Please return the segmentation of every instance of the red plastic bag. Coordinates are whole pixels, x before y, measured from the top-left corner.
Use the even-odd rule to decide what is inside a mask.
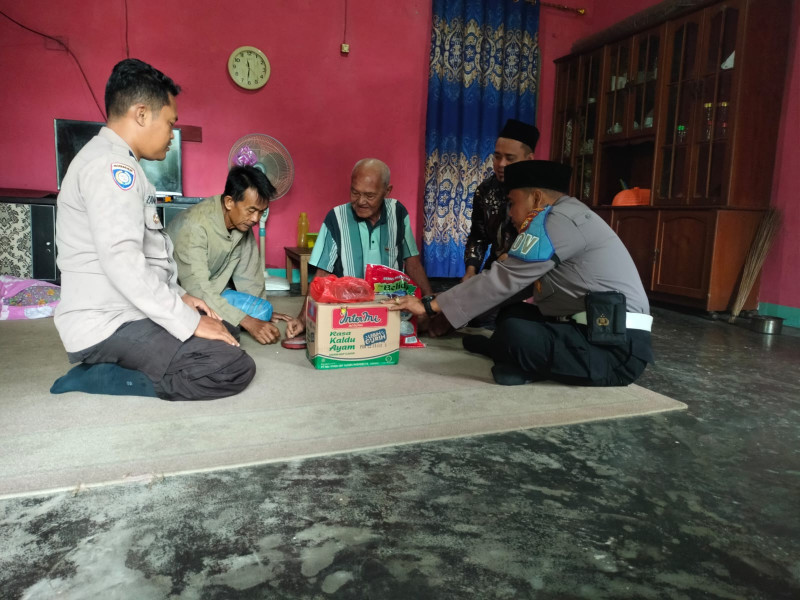
[[[420,299],[422,295],[420,289],[410,277],[404,273],[395,269],[381,265],[367,264],[365,271],[365,279],[372,287],[375,293],[384,295],[391,298],[399,296],[412,295]],[[401,311],[400,342],[400,347],[425,347],[424,343],[420,342],[417,333],[417,317],[406,311]]]
[[[337,277],[333,275],[329,275],[323,278],[314,278],[310,285],[309,293],[314,300],[319,303],[344,303],[367,302],[374,300],[373,286],[363,279],[352,277]]]

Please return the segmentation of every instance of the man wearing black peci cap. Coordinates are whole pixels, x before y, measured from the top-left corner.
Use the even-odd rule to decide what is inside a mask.
[[[493,337],[469,336],[464,338],[465,349],[491,357],[495,363],[492,372],[497,383],[511,385],[548,379],[573,385],[606,386],[626,385],[635,381],[653,359],[650,335],[652,320],[646,295],[631,257],[617,236],[604,221],[578,200],[567,195],[571,172],[570,167],[550,161],[522,161],[506,167],[504,185],[508,193],[510,219],[519,232],[505,260],[434,298],[402,298],[390,309],[433,315],[441,311],[454,327],[461,327],[473,317],[503,303]],[[532,295],[535,305],[519,301]]]
[[[492,263],[508,251],[516,235],[516,231],[507,218],[506,195],[503,189],[504,171],[506,166],[524,160],[532,159],[539,136],[539,130],[534,126],[515,119],[509,119],[505,124],[496,141],[493,159],[493,174],[488,177],[477,187],[473,199],[471,226],[465,249],[465,274],[461,281],[465,281],[479,272],[486,252],[490,245],[492,249],[484,267],[488,269]]]

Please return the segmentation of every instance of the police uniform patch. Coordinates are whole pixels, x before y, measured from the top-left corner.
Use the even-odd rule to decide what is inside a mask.
[[[546,218],[553,206],[547,206],[532,218],[529,224],[523,223],[522,230],[515,240],[510,250],[509,255],[526,262],[543,262],[551,259],[555,253],[554,247],[550,240],[545,227]]]
[[[111,168],[112,178],[119,188],[126,191],[132,188],[135,180],[135,173],[134,169],[127,165],[122,163],[112,163]]]

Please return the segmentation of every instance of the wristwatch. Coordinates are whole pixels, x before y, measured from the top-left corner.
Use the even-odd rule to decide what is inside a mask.
[[[431,301],[436,297],[428,294],[428,296],[423,296],[421,299],[427,315],[430,317],[436,316],[436,311],[434,311],[431,305]]]

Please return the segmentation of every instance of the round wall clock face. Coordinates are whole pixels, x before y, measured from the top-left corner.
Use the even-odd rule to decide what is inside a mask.
[[[258,49],[251,46],[242,46],[233,51],[228,60],[228,70],[231,77],[234,82],[241,87],[247,89],[257,89],[265,85],[270,76],[270,64],[265,54]]]

